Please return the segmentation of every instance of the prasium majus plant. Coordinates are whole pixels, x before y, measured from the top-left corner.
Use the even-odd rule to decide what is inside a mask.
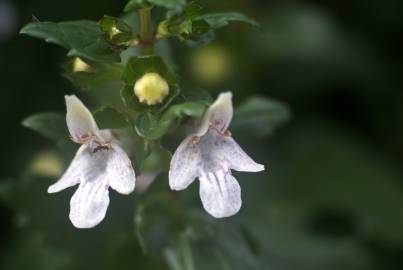
[[[258,23],[239,13],[204,13],[200,5],[183,1],[130,0],[126,6],[122,18],[105,16],[97,22],[83,20],[59,23],[35,21],[25,26],[20,32],[62,46],[68,50],[64,75],[78,88],[95,97],[100,107],[92,112],[74,95],[65,95],[67,111],[66,122],[72,143],[66,143],[67,133],[63,128],[55,129],[55,122],[62,126],[60,114],[47,113],[34,115],[24,120],[24,125],[38,131],[57,142],[60,147],[75,143],[80,145],[70,165],[62,177],[47,190],[51,193],[57,192],[69,187],[79,185],[70,202],[70,220],[76,228],[92,228],[104,219],[109,203],[109,187],[122,194],[130,194],[135,190],[137,174],[137,187],[144,177],[154,178],[160,173],[168,171],[169,185],[172,190],[185,190],[197,177],[200,182],[200,196],[204,209],[212,216],[218,218],[231,216],[237,213],[241,206],[241,190],[230,169],[249,172],[264,171],[264,166],[253,161],[234,140],[228,128],[233,117],[232,92],[223,92],[214,100],[208,92],[197,88],[183,89],[177,73],[167,64],[166,57],[157,47],[169,39],[176,39],[191,47],[207,44],[214,39],[215,30],[227,25],[232,21],[238,21],[258,27]],[[270,132],[288,117],[288,110],[281,103],[261,98],[252,98],[243,105],[234,118],[244,119],[237,125],[262,125],[265,133]],[[154,8],[166,8],[166,18],[155,24],[151,14]],[[165,147],[164,140],[183,138],[172,157],[170,150]]]

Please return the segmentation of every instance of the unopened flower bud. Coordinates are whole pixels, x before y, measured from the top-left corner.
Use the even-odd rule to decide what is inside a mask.
[[[82,58],[76,57],[73,62],[72,71],[75,72],[91,72],[93,68],[81,59]]]
[[[110,37],[110,39],[114,39],[112,38],[117,35],[122,33],[123,32],[119,30],[116,26],[112,26],[112,28],[111,28],[109,33]]]
[[[149,105],[154,105],[162,102],[165,97],[169,94],[169,86],[165,79],[157,73],[151,72],[153,73],[147,73],[137,80],[134,86],[134,93],[138,98],[140,102]]]
[[[157,39],[166,37],[170,36],[170,33],[168,27],[168,21],[166,20],[164,21],[163,21],[158,25],[157,34]]]

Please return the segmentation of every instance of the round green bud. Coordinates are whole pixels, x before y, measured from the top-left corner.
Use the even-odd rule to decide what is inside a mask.
[[[149,105],[154,105],[162,102],[165,97],[169,94],[169,86],[165,79],[157,73],[151,72],[153,73],[147,73],[137,80],[134,86],[134,93],[138,98],[140,102]]]

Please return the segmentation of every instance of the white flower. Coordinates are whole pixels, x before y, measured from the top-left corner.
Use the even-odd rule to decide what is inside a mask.
[[[60,180],[48,188],[48,193],[53,193],[58,192],[66,188],[79,184],[78,188],[72,197],[70,203],[70,219],[73,225],[78,228],[90,228],[96,226],[104,219],[109,202],[109,186],[122,194],[129,194],[134,190],[135,184],[135,174],[130,160],[124,151],[113,138],[110,130],[99,130],[99,129],[91,113],[79,99],[74,96],[65,96],[67,111],[66,119],[69,132],[73,141],[81,145],[69,167]]]
[[[205,114],[197,131],[187,137],[180,145],[174,154],[171,163],[169,174],[169,183],[172,190],[182,190],[186,188],[193,182],[196,177],[200,180],[200,196],[205,210],[213,216],[217,218],[232,216],[238,212],[242,204],[240,187],[237,181],[231,174],[231,169],[238,171],[258,172],[264,170],[264,166],[253,161],[240,147],[231,136],[230,132],[227,129],[231,121],[233,115],[232,98],[232,94],[229,92],[220,94],[216,101],[211,105]]]

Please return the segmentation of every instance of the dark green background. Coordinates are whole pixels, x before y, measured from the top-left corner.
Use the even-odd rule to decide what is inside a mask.
[[[236,105],[249,95],[259,94],[285,101],[294,113],[291,121],[270,138],[253,138],[246,129],[233,135],[250,155],[269,168],[264,174],[236,174],[242,187],[244,207],[237,217],[223,221],[211,221],[224,228],[239,225],[253,256],[259,259],[259,265],[247,266],[242,269],[403,269],[403,173],[401,169],[403,160],[403,56],[403,2],[398,0],[340,1],[201,1],[208,11],[237,10],[257,19],[262,25],[262,32],[237,24],[219,31],[217,43],[231,54],[232,69],[229,78],[209,86],[214,92],[233,90]],[[111,204],[106,221],[92,231],[76,231],[67,220],[68,201],[73,191],[69,190],[58,196],[48,196],[45,188],[56,179],[42,179],[21,186],[14,193],[13,203],[0,199],[0,269],[166,269],[159,256],[143,256],[133,232],[133,199],[112,195]],[[121,0],[71,1],[29,0],[0,0],[0,4],[7,4],[15,13],[11,14],[0,5],[0,13],[11,25],[0,26],[0,74],[1,159],[0,182],[18,184],[32,156],[40,150],[54,148],[50,142],[20,125],[22,119],[31,114],[43,111],[64,111],[64,93],[79,93],[67,80],[60,76],[65,50],[19,34],[19,29],[30,20],[32,14],[44,21],[87,19],[97,20],[105,14],[118,16],[125,3]],[[177,42],[172,42],[174,59],[181,75],[191,83],[187,58],[192,54]],[[184,193],[195,197],[195,206],[201,209],[195,185]],[[236,245],[233,238],[227,235],[223,245]],[[159,177],[161,185],[168,189],[166,176]],[[193,252],[203,258],[196,244]],[[248,256],[240,249],[238,258]]]

